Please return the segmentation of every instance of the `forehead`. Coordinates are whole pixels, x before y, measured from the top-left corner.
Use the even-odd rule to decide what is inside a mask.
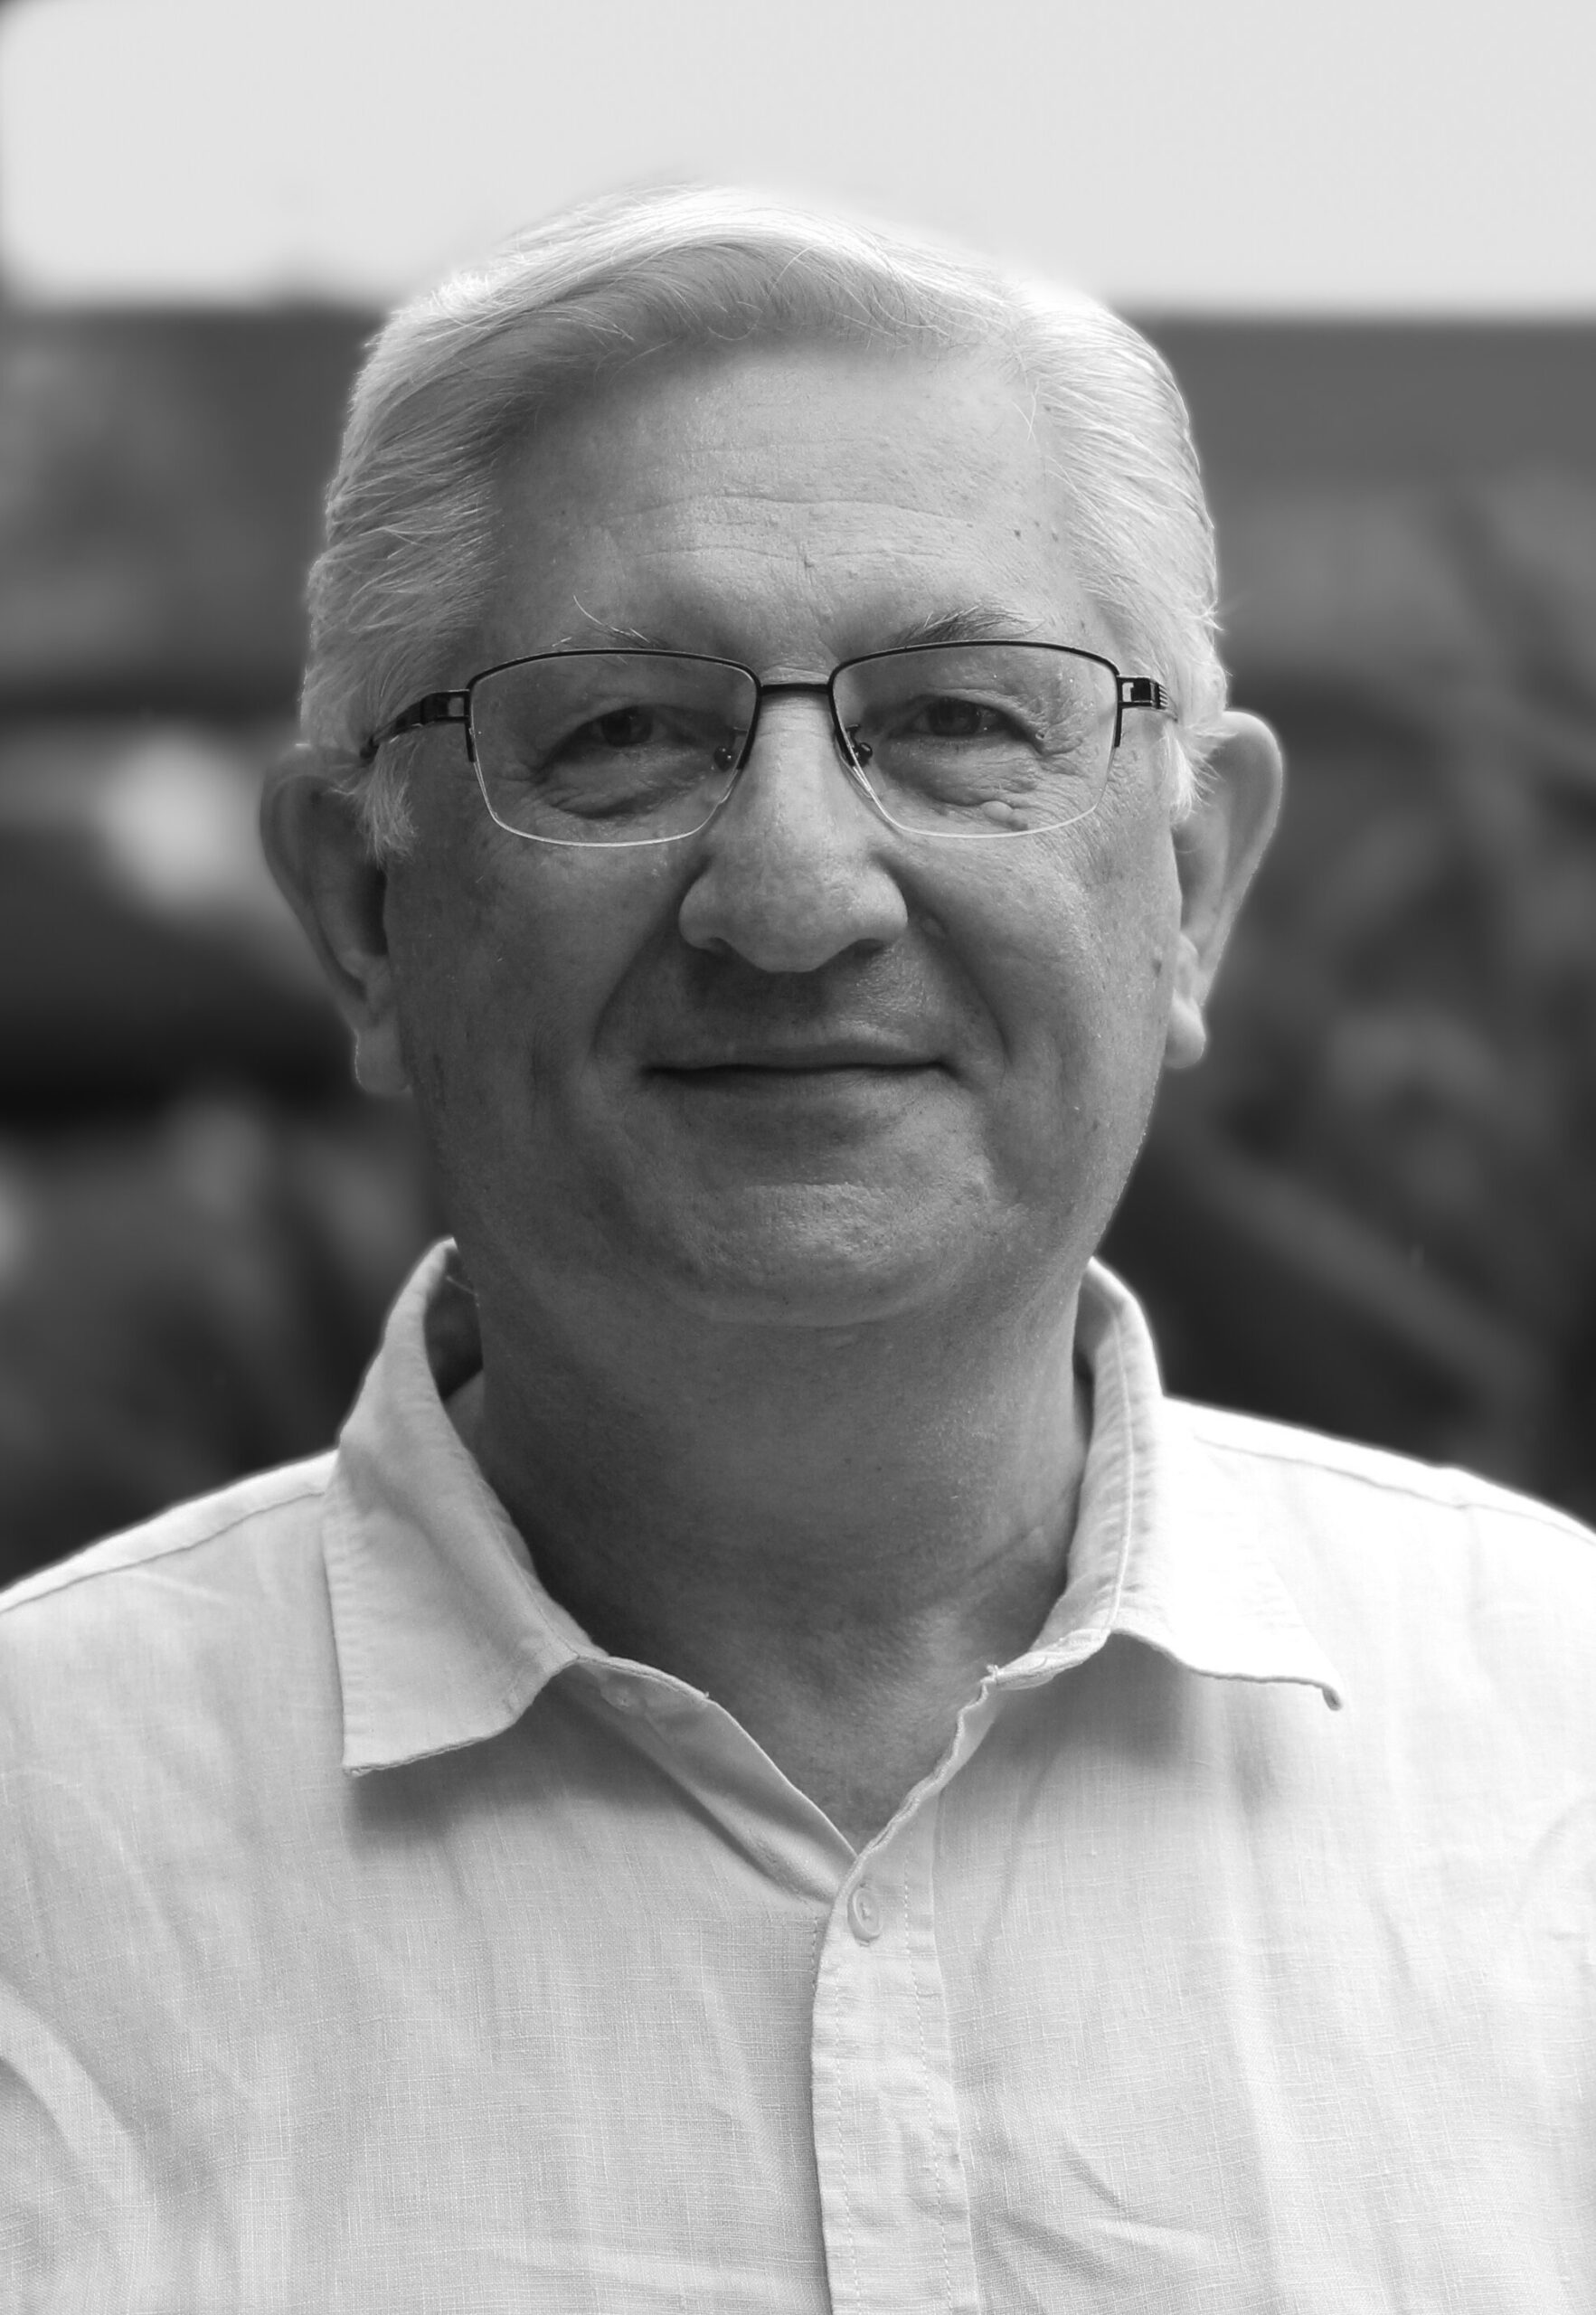
[[[977,609],[1012,622],[1012,631],[1062,641],[1104,641],[1074,567],[1064,501],[1028,391],[996,364],[830,345],[755,344],[646,359],[547,415],[506,462],[498,498],[499,551],[487,647],[497,657],[574,644],[610,628],[683,648],[724,652],[763,669],[814,665],[911,637],[917,625]]]

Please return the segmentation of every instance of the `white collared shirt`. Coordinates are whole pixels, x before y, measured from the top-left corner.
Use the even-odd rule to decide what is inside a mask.
[[[185,1507],[14,1587],[0,1608],[0,2303],[9,2311],[628,2315],[634,2310],[1093,2315],[1553,2315],[1596,2304],[1596,1550],[1571,1520],[1470,1478],[1165,1399],[1137,1305],[1097,1266],[1081,1298],[1094,1421],[1066,1587],[1034,1645],[969,1698],[945,1760],[859,1854],[722,1709],[682,1682],[597,1649],[551,1598],[448,1418],[460,1317],[439,1248],[407,1289],[336,1453]]]

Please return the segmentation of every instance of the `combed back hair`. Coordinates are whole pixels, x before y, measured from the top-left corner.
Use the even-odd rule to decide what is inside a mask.
[[[1066,496],[1076,569],[1133,672],[1158,676],[1176,714],[1176,809],[1189,808],[1224,706],[1225,679],[1215,651],[1216,579],[1214,537],[1183,400],[1163,359],[1129,324],[1090,298],[1032,282],[932,242],[730,189],[672,187],[621,194],[558,214],[396,312],[374,341],[355,385],[310,589],[310,649],[302,700],[302,742],[357,802],[376,857],[401,853],[412,835],[404,783],[414,735],[388,743],[369,766],[360,761],[368,736],[418,695],[458,683],[500,577],[496,486],[507,458],[544,411],[623,366],[662,350],[791,338],[992,360],[1025,394],[1050,466]]]

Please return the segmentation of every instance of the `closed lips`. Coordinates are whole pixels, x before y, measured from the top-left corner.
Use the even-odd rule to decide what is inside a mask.
[[[798,1072],[862,1068],[915,1069],[940,1065],[930,1055],[853,1044],[829,1044],[804,1049],[741,1048],[701,1058],[668,1061],[656,1065],[669,1073],[697,1073],[732,1069]]]

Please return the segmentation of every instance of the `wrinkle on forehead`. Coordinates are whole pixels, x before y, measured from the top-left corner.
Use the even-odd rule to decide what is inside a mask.
[[[1037,614],[990,602],[968,604],[946,612],[926,614],[884,634],[880,647],[889,650],[935,645],[1025,639],[1038,632],[1044,622]],[[668,654],[680,647],[664,633],[597,619],[579,602],[575,607],[586,621],[549,643],[551,652],[635,648]]]
[[[1004,631],[1082,641],[1091,617],[1063,539],[1062,502],[1035,428],[1006,375],[970,357],[937,361],[851,347],[755,345],[691,356],[607,381],[586,402],[553,414],[512,460],[504,479],[502,583],[492,632],[504,652],[581,647],[588,630],[624,633],[631,647],[712,648],[748,657],[750,624],[792,628],[796,647],[846,651],[889,647],[907,632],[1000,606]]]

